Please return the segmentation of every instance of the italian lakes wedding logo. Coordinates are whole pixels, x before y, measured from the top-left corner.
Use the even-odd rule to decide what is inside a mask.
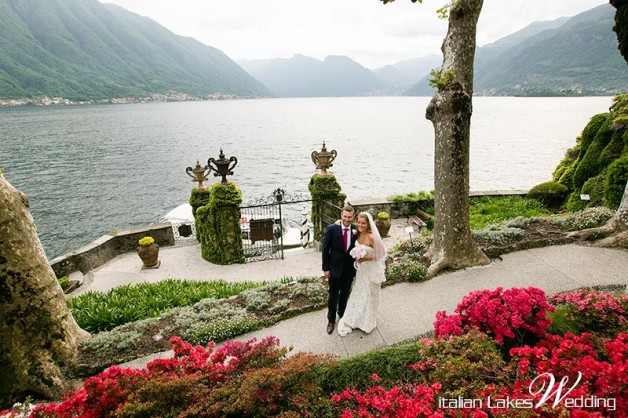
[[[552,373],[544,373],[537,376],[531,381],[528,388],[531,396],[536,399],[522,398],[493,398],[489,395],[485,398],[439,398],[438,405],[440,409],[469,409],[473,408],[524,409],[539,408],[546,404],[550,405],[555,409],[560,403],[566,408],[590,408],[595,409],[604,408],[610,411],[616,411],[616,398],[603,398],[592,396],[567,397],[578,386],[582,378],[582,373],[578,371],[577,380],[568,388],[569,377],[565,376],[558,382]]]

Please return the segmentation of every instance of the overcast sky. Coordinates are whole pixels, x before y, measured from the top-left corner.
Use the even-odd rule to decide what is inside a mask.
[[[445,4],[445,0],[423,0],[422,4],[404,0],[385,5],[377,0],[178,0],[99,0],[104,3],[113,3],[156,21],[178,35],[190,36],[206,44],[222,50],[232,59],[289,58],[298,53],[323,60],[327,55],[346,55],[369,69],[432,54],[440,54],[440,47],[447,28],[447,22],[437,18],[436,9]],[[565,16],[572,16],[609,1],[607,0],[485,0],[478,25],[477,42],[482,46],[525,27],[535,21],[552,20]]]

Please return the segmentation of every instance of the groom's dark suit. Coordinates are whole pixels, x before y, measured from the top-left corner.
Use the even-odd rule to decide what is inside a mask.
[[[322,249],[322,265],[323,271],[330,271],[329,284],[328,315],[328,319],[329,323],[335,323],[337,313],[341,318],[345,310],[351,289],[351,286],[356,273],[354,266],[354,259],[349,253],[355,245],[356,240],[356,236],[353,232],[356,227],[352,224],[349,228],[348,232],[349,248],[345,251],[343,237],[343,225],[330,224],[327,228],[323,238]]]

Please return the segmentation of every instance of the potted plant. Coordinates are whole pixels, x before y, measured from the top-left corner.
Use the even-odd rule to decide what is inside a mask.
[[[158,257],[159,251],[159,246],[155,242],[154,237],[146,236],[138,241],[139,246],[137,249],[138,254],[141,259],[143,263],[142,269],[158,268],[160,264]]]
[[[382,211],[377,214],[377,218],[375,221],[376,226],[382,238],[383,237],[387,237],[389,231],[391,227],[391,223],[389,213]]]

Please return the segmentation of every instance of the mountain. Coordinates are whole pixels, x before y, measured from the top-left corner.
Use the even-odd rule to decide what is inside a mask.
[[[273,94],[218,49],[203,44],[191,38],[176,35],[153,21],[111,4],[102,4],[95,0],[0,0],[0,14],[2,21],[0,28],[0,98],[12,98],[50,96],[81,100],[123,97],[142,97],[157,93],[165,94],[175,92],[202,97],[215,96],[258,97]]]
[[[570,18],[563,18],[549,22],[536,22],[523,29],[496,42],[477,49],[475,58],[474,79],[474,93],[478,95],[614,95],[628,91],[628,73],[626,64],[618,50],[616,36],[613,31],[615,7],[605,4]],[[428,86],[426,77],[412,87],[406,94],[419,96],[432,95],[434,90]]]
[[[394,86],[377,77],[373,72],[345,56],[327,56],[324,61],[302,55],[296,55],[289,59],[251,60],[239,60],[238,62],[244,69],[270,89],[274,94],[280,97],[333,97],[374,95],[383,94],[390,91]]]
[[[372,70],[378,77],[392,85],[403,88],[405,90],[414,84],[416,81],[429,74],[432,69],[440,67],[443,58],[439,55],[430,55],[421,58],[406,60]]]

